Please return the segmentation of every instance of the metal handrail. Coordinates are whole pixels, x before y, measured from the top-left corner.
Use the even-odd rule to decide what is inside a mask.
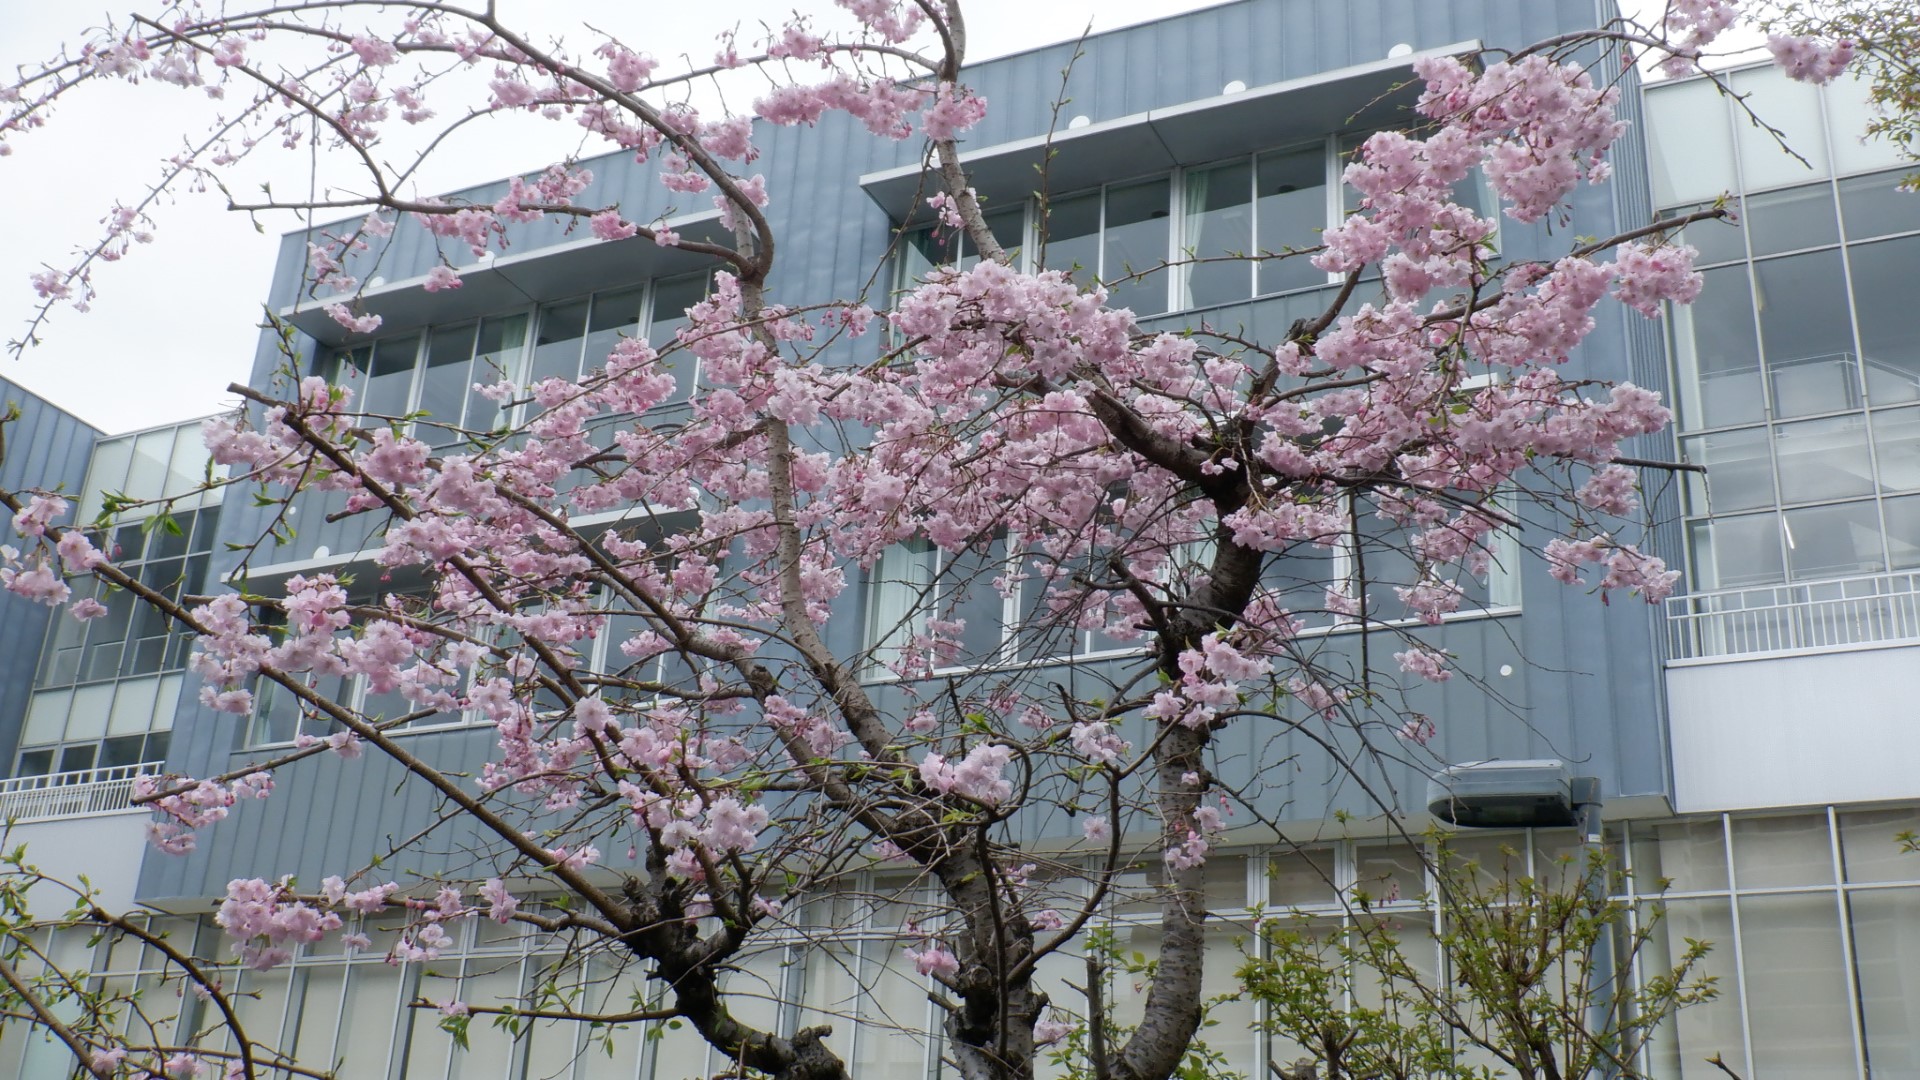
[[[12,778],[0,781],[0,820],[13,821],[40,820],[134,810],[131,799],[135,777],[158,774],[163,768],[161,761],[118,766]]]
[[[1668,599],[1666,610],[1671,659],[1683,660],[1777,652],[1792,652],[1920,640],[1920,570],[1882,574],[1692,594]]]

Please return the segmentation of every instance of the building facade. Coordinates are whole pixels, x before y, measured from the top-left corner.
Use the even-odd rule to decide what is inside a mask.
[[[1434,687],[1419,704],[1440,721],[1429,762],[1380,763],[1368,777],[1416,816],[1430,762],[1559,757],[1600,778],[1630,902],[1667,908],[1646,965],[1704,938],[1720,996],[1679,1016],[1642,1062],[1657,1077],[1715,1076],[1714,1053],[1749,1080],[1920,1076],[1920,855],[1903,855],[1895,836],[1920,824],[1920,753],[1903,734],[1920,682],[1920,400],[1920,197],[1894,193],[1900,162],[1854,136],[1866,123],[1858,85],[1807,88],[1754,68],[1727,77],[1800,157],[1790,157],[1702,78],[1628,89],[1613,182],[1575,195],[1572,233],[1602,236],[1729,197],[1741,223],[1689,226],[1708,280],[1700,302],[1659,326],[1610,308],[1575,361],[1584,376],[1661,388],[1677,406],[1677,428],[1635,452],[1709,467],[1647,494],[1669,564],[1687,567],[1684,592],[1663,608],[1599,602],[1552,582],[1538,562],[1504,557],[1433,639],[1486,681]],[[1367,132],[1406,123],[1413,59],[1518,44],[1595,25],[1609,5],[1586,2],[1245,0],[976,65],[968,79],[995,105],[964,153],[1004,246],[1105,281],[1148,329],[1227,326],[1268,341],[1326,303],[1331,282],[1300,260],[1213,263],[1135,274],[1177,256],[1305,246],[1345,212],[1341,161]],[[286,747],[301,733],[298,713],[266,695],[250,720],[201,708],[177,633],[108,595],[109,616],[82,624],[0,596],[0,747],[12,770],[0,798],[38,862],[94,872],[95,850],[120,850],[110,898],[142,906],[210,957],[225,948],[205,914],[231,877],[331,874],[428,822],[435,805],[403,790],[391,763],[311,758],[282,770],[275,798],[238,809],[185,858],[145,852],[125,792],[141,766],[212,775]],[[512,252],[479,264],[404,224],[382,252],[363,303],[385,323],[372,338],[350,336],[306,296],[306,235],[287,236],[267,303],[295,328],[293,351],[263,335],[253,380],[264,387],[283,366],[350,380],[365,411],[483,430],[507,419],[472,384],[587,372],[621,335],[671,340],[712,271],[692,254],[643,242],[589,243],[538,222],[515,233]],[[386,963],[396,925],[370,919],[361,953],[320,946],[236,986],[249,1030],[345,1077],[694,1077],[721,1068],[692,1034],[535,1023],[516,1033],[476,1023],[464,1050],[409,1003],[421,997],[479,1000],[533,990],[560,960],[533,940],[481,922],[431,966]],[[86,521],[119,496],[156,502],[117,514],[108,535],[121,563],[184,596],[216,588],[242,565],[251,584],[318,570],[366,571],[377,539],[323,496],[298,504],[299,528],[261,549],[275,509],[190,493],[207,471],[195,424],[108,438],[10,389],[47,433],[1,464],[0,481],[76,492]],[[1245,830],[1207,862],[1215,921],[1209,993],[1227,993],[1253,917],[1303,911],[1328,930],[1354,921],[1355,890],[1417,943],[1432,931],[1428,871],[1357,785],[1329,784],[1307,745],[1247,729],[1227,732],[1220,774],[1280,824],[1289,844]],[[879,294],[937,263],[970,259],[917,226],[917,153],[830,117],[816,130],[763,132],[764,166],[783,194],[768,210],[785,246],[779,288],[794,303]],[[858,1076],[946,1076],[922,979],[901,956],[900,904],[827,901],[835,942],[775,941],[735,975],[743,1019],[788,1031],[826,1021]],[[824,631],[841,651],[886,653],[916,629],[903,596],[942,578],[937,553],[901,547],[850,589]],[[1101,678],[1126,652],[1088,632],[1024,635],[1020,602],[964,595],[972,652]],[[1252,1028],[1253,1004],[1223,1002],[1206,1040],[1248,1077],[1300,1055]],[[596,161],[584,202],[620,203],[638,221],[669,205],[651,169],[620,155]],[[453,714],[416,720],[407,736],[436,761],[477,772],[495,743],[489,728]],[[114,985],[147,985],[159,961],[121,943],[47,945]],[[51,1042],[0,1038],[0,1073],[63,1078],[72,1062]],[[1550,258],[1569,247],[1567,230],[1505,222],[1498,243],[1509,259]],[[584,998],[627,1008],[639,973],[596,967],[569,973]],[[1461,841],[1515,847],[1541,871],[1576,842],[1561,830]],[[1354,573],[1351,553],[1286,570],[1306,593]],[[1151,945],[1154,916],[1120,903],[1110,917],[1118,940]],[[424,275],[443,255],[467,263],[458,292],[427,292]],[[1361,649],[1353,630],[1331,617],[1311,629],[1334,657]],[[879,867],[848,883],[850,898],[903,889]],[[175,1033],[196,1025],[191,1001],[155,1013]],[[683,236],[718,235],[711,213],[674,219]],[[378,696],[344,678],[336,691],[372,711]],[[1045,163],[1047,219],[1030,193]],[[1059,131],[1051,105],[1071,60]],[[1041,843],[1070,824],[1035,821]],[[700,375],[676,370],[682,400]],[[464,193],[489,204],[506,184]]]

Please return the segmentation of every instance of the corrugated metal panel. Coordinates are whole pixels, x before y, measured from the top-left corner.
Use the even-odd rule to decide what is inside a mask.
[[[1513,669],[1484,692],[1464,679],[1417,691],[1410,700],[1441,723],[1432,761],[1504,756],[1561,755],[1606,778],[1610,794],[1666,791],[1656,715],[1658,696],[1651,613],[1630,602],[1608,607],[1529,568],[1524,581],[1526,615],[1449,625],[1436,638],[1471,670]],[[1423,50],[1473,38],[1509,46],[1587,24],[1595,17],[1591,0],[1450,0],[1248,0],[1095,36],[1073,67],[1060,122],[1082,113],[1097,121],[1213,96],[1232,78],[1257,86],[1382,58],[1395,43]],[[149,859],[142,894],[151,898],[209,895],[230,877],[298,872],[303,878],[356,865],[429,821],[434,801],[409,789],[393,798],[399,777],[389,762],[342,763],[328,758],[290,768],[268,804],[243,806],[204,838],[200,853],[186,860]],[[915,161],[921,147],[875,140],[843,116],[829,116],[814,130],[762,130],[759,137],[775,200],[768,210],[781,240],[775,297],[797,305],[845,295],[865,283],[890,243],[889,221],[856,185],[859,175]],[[1317,819],[1336,810],[1368,812],[1371,798],[1359,785],[1334,778],[1303,733],[1248,723],[1226,734],[1222,771],[1267,785],[1258,799],[1264,811],[1292,819]],[[969,143],[984,146],[1045,133],[1073,44],[1061,44],[978,65],[969,78],[992,105]],[[1638,380],[1659,366],[1656,339],[1608,319],[1574,364],[1580,375]],[[630,217],[645,218],[668,206],[655,169],[616,155],[594,160],[596,198],[620,202]],[[237,721],[195,710],[182,715],[174,765],[198,775],[230,768]],[[402,223],[376,271],[393,280],[426,272],[437,250],[412,223]],[[1638,209],[1612,191],[1588,191],[1575,201],[1581,233],[1605,233]],[[1569,232],[1508,222],[1502,240],[1512,258],[1547,257],[1570,247]],[[421,737],[413,744],[477,769],[492,742],[487,732]],[[293,556],[322,542],[339,554],[364,538],[364,524],[322,525],[311,507]],[[1369,783],[1418,801],[1423,763],[1411,754],[1407,763],[1370,766]],[[1295,313],[1268,302],[1209,317],[1243,322],[1262,336],[1278,336]],[[273,304],[293,301],[304,263],[304,240],[288,237],[273,285]],[[828,634],[844,645],[860,634],[859,589],[843,597]],[[264,519],[236,497],[223,518],[229,539],[244,540]],[[514,251],[529,251],[564,238],[558,226],[514,229]],[[254,376],[262,384],[280,360],[264,343]],[[1059,833],[1071,822],[1035,820],[1029,831]],[[870,356],[870,340],[841,351],[842,359]],[[1331,656],[1349,656],[1357,641],[1333,641]],[[1097,670],[1067,675],[1095,681]]]
[[[85,422],[5,379],[0,379],[0,415],[13,403],[21,408],[21,418],[6,427],[7,457],[0,461],[0,487],[17,492],[30,487],[79,493],[93,446],[101,434]],[[52,610],[0,590],[0,775],[10,775],[38,662]],[[10,523],[11,514],[0,513],[0,543],[22,546]]]

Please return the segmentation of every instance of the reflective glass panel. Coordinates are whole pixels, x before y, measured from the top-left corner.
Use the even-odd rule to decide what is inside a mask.
[[[1775,426],[1782,502],[1790,503],[1827,500],[1871,494],[1874,489],[1865,415],[1856,414]]]
[[[589,301],[584,298],[541,308],[531,368],[526,379],[526,385],[531,386],[547,378],[577,379],[580,371],[581,341],[586,332]]]
[[[1877,470],[1880,490],[1885,492],[1904,491],[1920,489],[1920,409],[1879,410],[1871,416]]]
[[[1688,430],[1761,421],[1766,414],[1759,374],[1759,347],[1755,329],[1753,300],[1744,264],[1704,272],[1704,289],[1693,304],[1674,308],[1670,319],[1681,386],[1682,423]]]
[[[1705,589],[1732,588],[1778,582],[1784,577],[1781,531],[1777,514],[1767,513],[1691,523],[1689,531],[1690,551],[1698,584]]]
[[[1842,259],[1836,249],[1765,261],[1755,264],[1756,296],[1775,416],[1809,415],[1855,408],[1859,406],[1859,383],[1853,356],[1853,337]]]
[[[1884,558],[1877,508],[1871,501],[1787,510],[1783,516],[1783,531],[1787,544],[1790,575],[1797,580],[1871,573],[1884,569]]]
[[[1882,503],[1891,568],[1896,570],[1920,568],[1920,496],[1908,496],[1895,499],[1889,499]]]
[[[1920,889],[1860,890],[1850,894],[1849,904],[1858,991],[1871,1076],[1878,1080],[1920,1080]]]
[[[422,373],[418,409],[427,413],[428,437],[436,441],[452,441],[447,429],[461,427],[464,407],[472,382],[471,362],[476,324],[459,326],[436,328],[430,336],[426,364]]]
[[[1167,309],[1166,276],[1159,269],[1169,256],[1171,182],[1165,178],[1109,187],[1106,194],[1106,208],[1102,239],[1101,279],[1108,284],[1111,306],[1128,308],[1141,315],[1159,314]]]
[[[414,367],[418,357],[420,339],[418,334],[376,342],[364,393],[360,401],[360,411],[376,417],[399,417],[409,411]]]
[[[1835,215],[1833,191],[1829,184],[1820,184],[1751,196],[1745,202],[1745,223],[1755,257],[1835,244],[1839,242],[1839,226]]]
[[[1306,148],[1261,155],[1257,162],[1258,197],[1257,201],[1258,247],[1263,252],[1279,253],[1292,249],[1308,249],[1321,244],[1321,232],[1327,227],[1326,150],[1321,144]],[[1306,254],[1262,261],[1259,267],[1259,292],[1268,293],[1325,285],[1327,274],[1313,266]]]
[[[1916,302],[1915,282],[1920,280],[1920,236],[1850,247],[1849,252],[1854,293],[1857,302],[1861,353],[1865,364],[1868,400],[1877,405],[1920,400],[1920,302]]]
[[[1101,200],[1098,192],[1050,201],[1042,228],[1045,241],[1044,268],[1065,272],[1083,287],[1099,276]]]
[[[1775,499],[1773,472],[1767,428],[1758,427],[1683,439],[1687,462],[1708,468],[1704,477],[1697,473],[1686,474],[1691,508],[1696,512],[1722,513],[1771,505]]]
[[[1920,230],[1920,194],[1900,190],[1899,185],[1908,171],[1898,170],[1842,180],[1838,185],[1841,210],[1844,217],[1846,235],[1851,240],[1863,240],[1879,236]]]
[[[1769,1075],[1838,1079],[1856,1076],[1847,983],[1836,900],[1832,893],[1744,896],[1739,901],[1740,933],[1750,1036],[1756,1061],[1765,1063]]]
[[[1205,307],[1247,298],[1251,294],[1253,267],[1237,258],[1222,258],[1249,254],[1253,250],[1252,194],[1252,163],[1245,160],[1212,168],[1192,170],[1186,174],[1186,201],[1185,242],[1195,263],[1187,267],[1185,307]]]

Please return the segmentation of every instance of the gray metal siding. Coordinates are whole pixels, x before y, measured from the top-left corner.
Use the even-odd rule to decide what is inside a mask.
[[[1611,794],[1665,792],[1664,748],[1659,745],[1654,612],[1621,597],[1609,608],[1528,564],[1523,616],[1461,621],[1434,633],[1469,672],[1494,672],[1507,663],[1513,676],[1490,675],[1489,694],[1463,677],[1413,694],[1441,726],[1433,748],[1369,766],[1372,782],[1419,802],[1419,774],[1430,761],[1558,755],[1603,776]],[[1060,121],[1082,113],[1097,121],[1217,95],[1230,78],[1256,86],[1379,59],[1398,42],[1422,49],[1473,39],[1511,46],[1593,23],[1592,0],[1247,0],[1092,37],[1073,69]],[[216,895],[229,877],[339,871],[376,853],[386,837],[405,835],[429,820],[431,801],[413,792],[394,798],[398,777],[389,763],[323,758],[285,770],[273,800],[242,806],[203,836],[199,853],[187,859],[148,858],[141,893],[150,898]],[[922,147],[874,139],[844,116],[831,115],[814,130],[761,129],[758,136],[774,200],[768,211],[781,242],[774,298],[797,305],[846,295],[866,283],[889,246],[891,222],[857,186],[858,176],[917,160]],[[1355,782],[1337,783],[1305,734],[1247,723],[1222,737],[1222,774],[1265,785],[1257,799],[1262,811],[1293,820],[1317,820],[1336,810],[1366,813],[1373,807]],[[1075,50],[1070,42],[976,65],[968,80],[990,100],[990,114],[967,141],[978,148],[1044,133],[1061,74]],[[180,716],[173,766],[202,776],[232,767],[239,721],[189,708]],[[1575,364],[1582,375],[1639,380],[1660,363],[1647,352],[1658,340],[1607,318]],[[668,206],[652,165],[640,167],[625,154],[590,161],[598,179],[590,199],[621,203],[628,217],[643,221]],[[402,223],[377,270],[392,281],[426,272],[436,249],[412,223]],[[1605,190],[1581,192],[1575,203],[1580,233],[1601,233],[1621,222],[1633,203]],[[1541,257],[1570,247],[1572,231],[1507,223],[1504,242],[1511,257]],[[488,732],[475,731],[411,741],[476,770],[491,746]],[[305,265],[304,238],[289,236],[272,285],[272,304],[293,301]],[[1282,332],[1292,315],[1268,301],[1207,318],[1245,323],[1267,338]],[[837,646],[851,646],[863,628],[860,588],[843,596],[827,632]],[[351,549],[353,523],[323,528],[312,510],[291,558],[323,541],[337,554]],[[265,519],[236,496],[222,520],[229,539],[246,539]],[[514,228],[513,251],[528,251],[564,238],[556,226]],[[262,385],[280,360],[264,342],[253,380]],[[1071,827],[1063,820],[1029,824],[1035,836]],[[848,358],[871,355],[872,338],[842,352]]]
[[[0,379],[0,416],[13,404],[21,409],[21,418],[5,427],[6,455],[0,462],[0,487],[15,493],[29,488],[64,491],[77,501],[94,444],[101,434],[88,424],[5,379]],[[0,775],[10,775],[36,670],[53,610],[0,590]],[[0,511],[0,544],[26,547],[11,526],[11,513]]]

